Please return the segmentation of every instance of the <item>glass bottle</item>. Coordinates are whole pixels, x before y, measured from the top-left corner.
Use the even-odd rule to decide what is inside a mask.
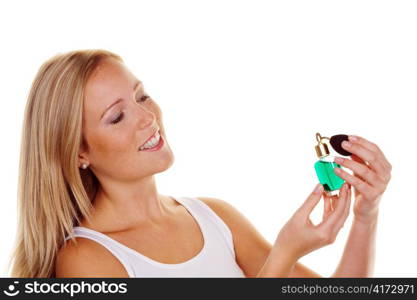
[[[316,153],[319,159],[314,165],[315,170],[320,183],[323,185],[325,192],[329,195],[335,195],[341,187],[345,181],[334,173],[334,168],[341,168],[341,166],[334,162],[334,157],[330,155],[330,152],[328,146],[324,141],[325,139],[330,140],[326,137],[321,137],[320,133],[316,133],[317,144],[315,147]]]

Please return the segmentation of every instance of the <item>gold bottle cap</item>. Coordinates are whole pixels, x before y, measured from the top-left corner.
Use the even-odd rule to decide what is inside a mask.
[[[319,133],[316,133],[316,138],[318,143],[315,147],[316,153],[319,159],[320,158],[329,155],[330,153],[329,149],[327,145],[323,140],[326,139],[330,140],[330,139],[326,137],[322,137]]]

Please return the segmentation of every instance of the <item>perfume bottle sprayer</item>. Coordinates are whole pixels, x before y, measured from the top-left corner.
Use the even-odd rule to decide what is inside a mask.
[[[320,183],[323,185],[326,194],[331,195],[335,195],[341,187],[345,181],[334,173],[334,168],[341,168],[341,166],[334,162],[334,157],[330,155],[329,147],[325,141],[326,139],[330,141],[332,140],[326,137],[322,137],[319,133],[316,133],[317,144],[315,148],[317,156],[319,159],[314,165],[315,170]]]

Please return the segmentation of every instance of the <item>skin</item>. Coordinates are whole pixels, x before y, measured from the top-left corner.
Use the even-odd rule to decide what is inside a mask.
[[[333,212],[324,215],[321,223],[315,226],[311,221],[309,216],[321,198],[323,193],[323,188],[319,183],[314,190],[303,204],[283,227],[278,235],[270,254],[265,264],[258,275],[258,277],[287,277],[294,273],[294,266],[299,258],[311,252],[334,242],[337,235],[349,214],[350,202],[350,192],[347,184],[344,184],[340,191],[339,200]]]
[[[392,166],[378,146],[362,137],[356,136],[349,136],[349,142],[343,142],[342,147],[352,153],[351,159],[337,157],[336,162],[353,171],[352,175],[342,169],[336,169],[336,174],[345,180],[347,184],[353,187],[355,199],[354,204],[354,218],[341,260],[331,277],[370,277],[373,273],[374,264],[376,231],[380,201],[391,179]],[[260,276],[277,276],[281,277],[292,276],[296,274],[302,277],[309,277],[310,271],[303,266],[301,272],[294,272],[297,266],[297,260],[306,252],[305,248],[298,251],[298,242],[289,250],[285,250],[291,237],[283,238],[282,246],[278,247],[281,231],[276,243],[272,248]],[[340,196],[330,197],[324,196],[325,203],[324,207],[323,222],[316,227],[316,237],[318,227],[331,218],[333,214],[338,214],[344,209],[342,203],[346,201],[343,189]],[[330,234],[331,230],[321,230],[321,236],[333,243],[335,236]],[[303,245],[308,249],[314,248],[314,241]],[[291,226],[284,226],[283,231],[289,231],[287,227],[292,229],[298,225],[292,224],[290,219]],[[303,221],[310,210],[301,209],[304,213]],[[308,208],[314,206],[316,201],[312,200]],[[338,216],[343,223],[347,214],[343,214],[343,218]],[[331,226],[335,231],[339,230],[340,226]],[[300,236],[294,239],[300,240]]]
[[[174,158],[172,151],[166,139],[165,132],[162,121],[162,113],[157,103],[147,96],[142,85],[134,92],[133,87],[138,81],[125,65],[113,59],[107,59],[99,67],[87,83],[83,119],[83,133],[90,147],[88,151],[81,149],[79,156],[80,167],[84,162],[92,170],[99,180],[101,186],[94,204],[96,221],[100,223],[94,226],[104,229],[108,220],[117,220],[117,225],[112,223],[112,227],[123,229],[131,226],[162,219],[168,214],[168,204],[166,198],[158,194],[153,175],[167,169],[173,164]],[[159,129],[165,142],[163,148],[155,152],[138,151],[139,147]],[[120,98],[124,99],[106,111],[106,108]],[[118,123],[110,124],[118,119]],[[122,120],[119,116],[123,113]]]
[[[354,207],[354,220],[342,258],[333,276],[338,277],[368,277],[372,275],[374,266],[376,232],[379,208],[380,201],[391,179],[392,166],[385,156],[381,149],[374,143],[362,137],[356,136],[349,136],[349,142],[345,142],[341,145],[353,154],[351,159],[346,159],[342,158],[336,161],[343,166],[353,171],[352,175],[342,170],[337,174],[342,178],[352,185],[354,189],[355,200]]]
[[[138,80],[123,63],[113,59],[105,59],[86,84],[83,118],[83,134],[89,146],[79,148],[79,168],[85,163],[97,177],[100,183],[100,188],[94,200],[91,221],[83,220],[80,225],[103,233],[153,259],[167,263],[179,263],[196,255],[202,247],[203,239],[198,226],[186,209],[172,198],[158,193],[155,182],[154,175],[167,169],[173,164],[174,157],[166,138],[162,120],[162,113],[157,103],[147,96],[142,85],[133,90]],[[127,277],[127,273],[117,259],[101,245],[85,238],[77,238],[78,244],[70,243],[61,249],[56,257],[56,277]],[[137,151],[159,128],[164,144],[157,152]],[[107,108],[120,98],[124,99],[106,111]]]
[[[87,164],[98,178],[101,186],[93,204],[92,222],[83,221],[80,225],[103,233],[152,259],[165,263],[179,263],[190,259],[202,249],[204,240],[197,224],[184,207],[168,196],[159,194],[157,190],[154,175],[168,169],[173,163],[174,157],[165,136],[161,110],[152,98],[147,98],[142,86],[134,94],[133,87],[138,81],[125,65],[113,59],[106,59],[87,82],[83,116],[83,133],[90,146],[88,150],[81,147],[79,154],[79,165]],[[232,232],[237,262],[247,277],[322,277],[297,261],[308,253],[333,242],[349,214],[351,197],[354,193],[354,220],[341,260],[332,276],[355,277],[369,277],[372,273],[375,244],[376,223],[380,199],[390,179],[391,166],[377,146],[362,138],[357,138],[347,150],[355,155],[338,163],[354,171],[353,176],[345,172],[338,174],[348,182],[338,197],[326,197],[321,190],[313,191],[279,233],[274,245],[270,244],[238,210],[224,200],[214,198],[198,197],[205,203],[225,222]],[[77,238],[78,244],[68,243],[58,252],[55,269],[56,277],[128,277],[127,272],[118,260],[105,248],[96,242],[83,238]],[[165,142],[164,147],[155,152],[143,152],[137,150],[158,128]],[[325,202],[322,222],[316,226],[311,223],[309,215],[323,196]],[[114,106],[101,117],[106,108],[120,98],[125,99]],[[124,114],[119,123],[111,124],[115,119],[120,119],[120,112]]]

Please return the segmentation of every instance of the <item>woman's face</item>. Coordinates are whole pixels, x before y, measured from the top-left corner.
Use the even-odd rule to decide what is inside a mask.
[[[88,151],[81,149],[80,154],[80,165],[86,162],[99,179],[103,177],[125,181],[132,181],[164,171],[171,166],[174,160],[173,154],[166,139],[162,121],[162,112],[154,100],[147,95],[142,84],[127,68],[123,63],[111,58],[107,58],[101,63],[87,82],[85,94],[83,117],[83,134],[89,146]],[[149,138],[159,130],[163,144],[160,149],[155,151],[139,150]]]

